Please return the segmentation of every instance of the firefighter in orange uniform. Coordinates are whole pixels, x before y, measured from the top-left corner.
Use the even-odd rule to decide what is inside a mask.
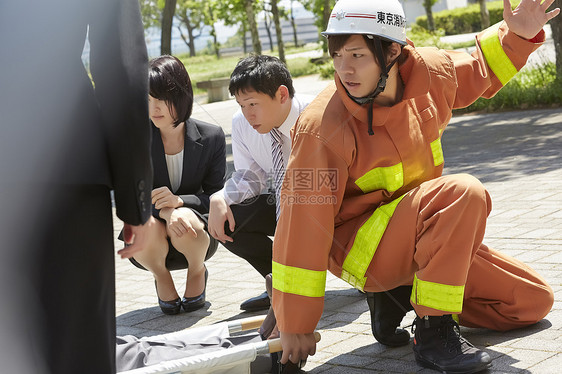
[[[273,253],[273,303],[283,346],[282,362],[297,362],[315,353],[316,345],[312,334],[322,314],[327,270],[365,292],[381,292],[401,286],[412,286],[410,302],[416,313],[413,349],[418,364],[445,372],[473,373],[491,366],[491,357],[461,337],[457,321],[463,326],[488,328],[502,331],[535,324],[549,312],[553,303],[553,292],[542,277],[522,262],[489,248],[482,243],[487,217],[491,210],[491,198],[481,183],[470,175],[442,175],[444,161],[440,139],[454,108],[465,107],[481,97],[490,98],[523,67],[529,55],[544,42],[544,24],[559,13],[559,9],[546,12],[554,0],[539,1],[525,0],[512,12],[509,0],[504,0],[504,20],[476,35],[476,50],[471,54],[427,48],[416,48],[406,39],[404,12],[398,0],[340,0],[336,3],[325,33],[335,69],[335,83],[324,90],[304,111],[294,129],[292,150],[281,196],[281,213],[275,237]]]

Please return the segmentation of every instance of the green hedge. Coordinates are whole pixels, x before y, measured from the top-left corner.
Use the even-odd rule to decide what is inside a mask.
[[[485,112],[492,112],[506,110],[539,108],[560,107],[562,102],[562,80],[557,79],[556,74],[556,65],[552,62],[548,62],[543,65],[532,68],[525,68],[516,74],[495,96],[490,99],[479,98],[478,100],[466,108],[455,110],[454,113]]]
[[[480,17],[480,6],[477,4],[473,4],[466,7],[449,10],[444,10],[439,12],[433,13],[435,28],[444,30],[446,35],[452,35],[476,32],[482,31],[482,27]],[[492,25],[503,19],[503,1],[497,1],[493,2],[487,2],[486,5],[489,13],[490,23]],[[427,16],[424,15],[417,18],[415,23],[423,28],[427,29]]]

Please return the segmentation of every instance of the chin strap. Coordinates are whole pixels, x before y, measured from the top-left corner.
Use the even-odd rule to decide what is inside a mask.
[[[397,59],[395,59],[387,66],[385,62],[380,38],[376,37],[372,39],[375,47],[376,57],[381,69],[381,73],[380,78],[375,89],[372,93],[367,96],[363,98],[352,98],[358,103],[362,105],[368,104],[368,131],[369,135],[374,135],[373,126],[373,104],[374,100],[380,93],[384,91],[388,77],[388,73],[392,67],[395,63]]]

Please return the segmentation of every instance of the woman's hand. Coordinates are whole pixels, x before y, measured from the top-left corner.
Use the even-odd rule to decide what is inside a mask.
[[[560,9],[557,8],[547,13],[547,9],[551,6],[554,0],[545,0],[541,4],[541,0],[522,0],[520,4],[513,10],[511,8],[511,4],[509,0],[503,0],[504,6],[503,17],[509,28],[509,30],[521,37],[528,40],[536,36],[542,29],[545,24],[560,13]]]
[[[280,334],[281,344],[283,349],[283,353],[280,362],[282,364],[286,364],[289,360],[297,365],[300,360],[305,360],[310,355],[314,355],[316,351],[316,340],[313,333],[307,334],[293,334],[281,332]]]
[[[185,208],[180,208],[175,209],[171,208],[165,208],[160,211],[160,217],[166,221],[168,232],[172,233],[180,237],[184,234],[189,233],[195,238],[197,237],[196,231],[193,227],[189,218],[189,215],[194,213],[189,210],[189,208]]]
[[[183,206],[183,200],[179,196],[175,195],[165,186],[154,189],[151,194],[152,202],[155,205],[156,209],[171,208],[178,208]]]

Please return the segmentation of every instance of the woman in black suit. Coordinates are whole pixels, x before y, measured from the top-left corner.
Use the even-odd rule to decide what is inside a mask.
[[[159,305],[164,314],[178,314],[181,307],[186,311],[193,311],[205,305],[205,292],[208,273],[203,261],[216,252],[217,242],[206,231],[210,195],[223,187],[226,162],[224,133],[220,127],[192,119],[193,92],[189,75],[180,60],[172,56],[161,56],[150,61],[149,78],[149,115],[153,125],[152,142],[152,157],[154,172],[154,181],[152,193],[153,216],[159,220],[150,233],[148,245],[131,260],[136,266],[151,271],[154,276]],[[182,298],[178,296],[170,271],[188,267],[186,288]]]

